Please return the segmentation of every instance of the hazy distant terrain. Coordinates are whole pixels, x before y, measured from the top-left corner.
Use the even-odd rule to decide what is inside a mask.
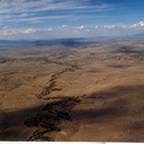
[[[46,45],[48,44],[40,41],[38,41],[28,47],[25,44],[9,47],[13,44],[4,44],[0,45],[0,140],[29,140],[72,141],[123,141],[140,142],[144,141],[144,58],[144,42],[140,41],[123,41],[99,43],[79,42],[74,42],[70,40],[69,41],[61,43]]]

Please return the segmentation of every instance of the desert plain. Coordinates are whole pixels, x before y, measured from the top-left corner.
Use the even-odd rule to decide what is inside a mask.
[[[34,46],[27,48],[1,49],[0,52],[0,140],[3,141],[82,141],[104,141],[139,142],[144,142],[144,41],[114,41],[116,42],[95,43],[84,45],[77,47],[69,47],[61,45],[53,46]]]

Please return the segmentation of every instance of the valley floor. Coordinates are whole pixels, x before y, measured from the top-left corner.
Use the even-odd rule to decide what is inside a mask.
[[[101,141],[144,142],[144,71],[144,43],[140,42],[126,42],[99,43],[80,48],[52,47],[46,47],[46,46],[27,49],[7,50],[1,50],[0,55],[0,140],[8,141],[9,140],[32,140],[36,141],[40,140],[45,141]]]

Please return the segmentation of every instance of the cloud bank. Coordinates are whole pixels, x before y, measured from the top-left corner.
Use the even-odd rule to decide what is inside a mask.
[[[75,13],[86,13],[90,11],[103,11],[111,9],[113,7],[109,4],[104,3],[100,3],[93,5],[94,4],[90,3],[90,0],[1,0],[0,3],[0,19],[1,23],[5,23],[3,24],[10,22],[12,23],[31,22],[33,23],[34,21],[37,22],[40,20],[45,20],[49,19],[51,20],[56,19],[60,19],[70,17],[70,15],[74,16],[78,15]]]
[[[40,28],[20,28],[10,29],[6,27],[1,28],[0,31],[0,37],[17,37],[22,36],[22,38],[25,36],[36,38],[46,38],[65,37],[94,37],[98,36],[119,35],[126,35],[133,34],[139,31],[139,32],[144,31],[144,22],[142,21],[140,21],[140,22],[132,24],[126,24],[100,25],[80,25],[76,26],[68,25],[64,25],[52,27]],[[41,36],[41,37],[38,36],[42,35]]]
[[[125,3],[120,7],[121,2],[115,2],[113,1],[109,2],[105,0],[0,0],[0,39],[15,39],[22,38],[20,39],[32,38],[37,38],[37,39],[41,38],[45,39],[49,38],[66,37],[93,37],[97,36],[120,35],[126,35],[138,33],[143,32],[144,26],[144,21],[122,23],[120,18],[124,19],[123,18],[125,14],[121,16],[116,13],[122,8],[121,14],[124,10],[123,7],[127,4]]]

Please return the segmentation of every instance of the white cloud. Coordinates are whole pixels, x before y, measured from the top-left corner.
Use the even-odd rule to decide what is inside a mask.
[[[111,7],[111,5],[103,3],[101,4],[97,4],[93,6],[91,5],[87,5],[89,4],[89,0],[64,0],[60,1],[54,0],[42,0],[36,1],[14,0],[1,0],[0,3],[0,13],[5,13],[5,14],[17,12],[19,13],[24,12],[34,12],[38,11],[53,10],[63,10],[80,9],[86,9],[90,8],[101,9],[106,9]]]
[[[87,27],[83,25],[79,26],[78,25],[77,29],[82,30],[83,30]]]
[[[12,35],[25,34],[29,34],[34,33],[39,31],[40,30],[29,28],[25,29],[4,29],[0,30],[0,35],[6,35],[4,36]]]
[[[44,38],[51,37],[72,37],[78,37],[85,36],[83,37],[91,36],[95,36],[114,35],[124,35],[137,33],[142,31],[144,27],[144,22],[140,21],[140,22],[132,24],[120,24],[102,25],[76,25],[78,26],[72,25],[65,25],[49,27],[41,28],[20,28],[14,29],[9,27],[3,26],[1,26],[0,33],[0,37],[5,36],[13,36],[15,37],[21,35],[25,35],[29,36],[30,35],[35,37],[39,37],[40,36]]]
[[[67,25],[62,25],[62,28],[67,28],[69,26]]]
[[[58,16],[49,16],[35,17],[31,17],[25,18],[21,17],[17,18],[19,17],[15,18],[14,17],[6,18],[2,21],[6,23],[9,22],[13,22],[20,23],[24,22],[35,23],[45,20],[51,20],[60,19],[69,18],[73,16],[71,15],[60,15]]]
[[[26,34],[37,32],[37,30],[35,29],[29,28],[27,29],[26,29],[22,31],[19,32]]]
[[[53,31],[53,28],[48,28],[47,31],[49,32]]]
[[[132,24],[119,24],[105,25],[97,25],[96,24],[95,29],[101,29],[99,28],[104,29],[110,30],[117,29],[133,29],[140,28],[140,29],[144,28],[144,22],[142,21],[140,21],[140,22]]]
[[[90,4],[89,0],[60,0],[62,1],[54,0],[0,0],[0,20],[2,23],[13,22],[15,23],[20,22],[30,22],[34,23],[33,20],[34,19],[38,19],[34,21],[36,21],[39,22],[47,19],[51,19],[53,20],[62,18],[61,19],[68,17],[66,16],[68,15],[73,15],[76,17],[77,14],[75,12],[81,11],[85,12],[90,11],[101,11],[110,9],[112,6],[109,4],[102,3],[100,4],[96,4],[94,5]],[[67,11],[72,12],[68,14],[66,13],[62,13],[64,14],[57,13],[54,15],[39,15],[38,13],[46,11],[58,11],[56,10],[60,11],[64,10]],[[74,14],[73,12],[74,9]]]
[[[113,29],[117,27],[117,25],[104,25],[103,27],[106,29]]]
[[[144,28],[144,22],[142,21],[139,22],[131,25],[131,28]]]

